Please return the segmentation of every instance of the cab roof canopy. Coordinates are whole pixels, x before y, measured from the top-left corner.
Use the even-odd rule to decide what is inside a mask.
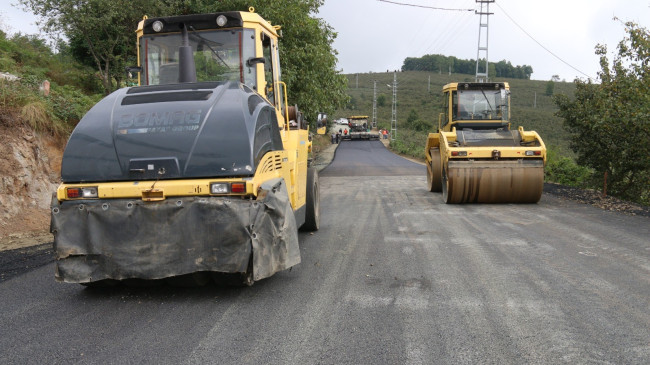
[[[256,23],[258,24],[277,37],[278,35],[277,30],[281,27],[272,25],[258,14],[251,11],[252,12],[224,12],[163,17],[150,18],[146,17],[139,23],[138,30],[142,34],[158,34],[174,32],[180,32],[183,24],[196,31],[245,27],[249,23]],[[160,21],[163,26],[162,30],[155,32],[153,25],[156,21]],[[222,26],[218,25],[217,18],[221,16],[225,17],[226,21]]]

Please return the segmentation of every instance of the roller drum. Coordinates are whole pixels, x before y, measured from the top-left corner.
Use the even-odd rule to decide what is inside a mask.
[[[445,203],[535,203],[540,200],[543,189],[544,170],[542,160],[533,160],[525,159],[523,160],[472,161],[450,161],[443,174],[442,186]]]

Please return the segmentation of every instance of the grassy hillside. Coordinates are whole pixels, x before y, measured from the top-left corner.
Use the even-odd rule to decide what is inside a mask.
[[[12,75],[7,78],[0,78],[0,124],[6,125],[25,124],[36,130],[43,131],[64,139],[89,108],[103,96],[97,92],[101,90],[92,70],[75,62],[65,51],[56,54],[37,36],[17,34],[10,37],[0,30],[0,72]],[[44,81],[50,82],[49,94],[42,90]]]
[[[418,117],[429,124],[428,131],[433,131],[437,126],[438,116],[442,103],[441,91],[444,84],[451,82],[473,81],[475,79],[464,74],[444,74],[416,71],[397,72],[398,91],[397,96],[397,136],[404,148],[401,152],[417,157],[422,157],[427,132],[409,130],[405,122],[413,109]],[[512,79],[493,80],[510,82],[512,106],[511,114],[513,127],[521,125],[527,130],[534,130],[538,132],[549,147],[558,151],[561,155],[572,156],[567,136],[562,127],[562,120],[554,115],[557,109],[549,96],[545,95],[547,81]],[[350,99],[348,106],[344,109],[337,110],[331,119],[357,114],[372,116],[373,81],[377,80],[377,96],[379,101],[383,99],[383,106],[378,101],[377,112],[377,120],[380,128],[390,128],[392,97],[392,91],[393,73],[347,74]],[[574,88],[573,83],[555,82],[554,92],[572,95]]]

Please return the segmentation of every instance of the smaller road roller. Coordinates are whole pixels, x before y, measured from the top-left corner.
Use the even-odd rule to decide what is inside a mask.
[[[56,258],[55,278],[59,281],[89,285],[110,285],[123,281],[150,282],[155,279],[164,279],[173,284],[199,285],[213,278],[247,285],[300,263],[298,228],[317,230],[319,226],[319,188],[317,171],[307,165],[311,144],[308,127],[297,108],[288,104],[286,84],[281,79],[278,44],[280,26],[270,24],[250,8],[250,12],[227,12],[142,19],[137,29],[138,65],[128,69],[137,74],[138,86],[119,89],[96,104],[81,120],[71,135],[64,152],[61,168],[62,182],[52,200],[51,222]]]
[[[442,192],[444,203],[535,203],[539,201],[543,190],[544,170],[546,159],[546,148],[540,136],[535,131],[525,131],[522,126],[515,130],[510,130],[510,92],[508,82],[489,82],[487,83],[449,83],[443,87],[444,101],[443,109],[439,116],[438,133],[429,133],[425,149],[428,189],[432,192]]]

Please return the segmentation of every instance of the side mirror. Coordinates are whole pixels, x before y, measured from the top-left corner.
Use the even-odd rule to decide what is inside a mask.
[[[255,58],[250,58],[246,61],[246,65],[247,67],[251,67],[256,64],[260,63],[265,64],[265,59],[262,57],[257,57]]]
[[[141,73],[143,72],[143,68],[139,66],[128,66],[124,68],[127,73],[137,73],[135,72]]]
[[[137,73],[141,73],[143,72],[143,68],[139,66],[127,66],[126,68],[125,66],[126,77],[125,82],[127,87],[137,86],[139,83],[139,78],[137,74]]]

